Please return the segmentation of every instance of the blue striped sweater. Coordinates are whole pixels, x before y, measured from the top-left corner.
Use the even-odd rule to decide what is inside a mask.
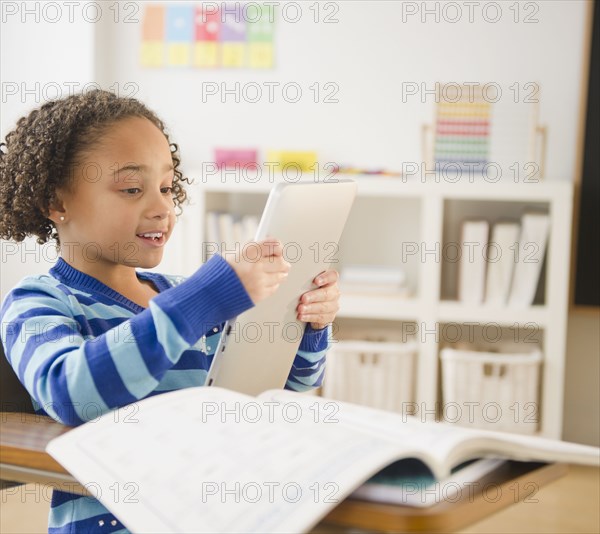
[[[5,297],[0,314],[2,322],[1,334],[6,354],[12,366],[32,397],[36,411],[68,425],[79,425],[111,410],[160,393],[203,384],[209,368],[225,321],[253,306],[252,301],[234,271],[221,256],[215,255],[187,279],[149,272],[137,272],[138,279],[151,281],[159,292],[144,309],[94,278],[72,267],[61,258],[47,275],[30,276],[24,279]],[[123,525],[96,499],[54,490],[49,517],[49,532],[127,532]],[[285,387],[299,392],[321,385],[330,329],[314,330],[307,325]]]

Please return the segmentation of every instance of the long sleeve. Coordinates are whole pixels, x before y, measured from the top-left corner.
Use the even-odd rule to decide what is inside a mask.
[[[205,264],[193,275],[177,286],[164,291],[151,300],[148,308],[136,315],[110,314],[110,306],[100,301],[90,303],[89,308],[98,312],[96,317],[84,319],[78,311],[76,299],[61,288],[59,283],[53,284],[36,277],[27,278],[6,297],[1,310],[2,326],[1,335],[10,363],[31,395],[48,414],[65,424],[76,425],[95,418],[108,411],[143,398],[153,391],[164,374],[177,363],[183,353],[197,342],[211,327],[239,314],[253,305],[241,282],[227,262],[217,255]],[[100,335],[92,336],[81,329],[84,320],[103,330]]]
[[[306,328],[285,386],[285,389],[301,392],[310,390],[321,386],[325,369],[326,354],[330,346],[332,333],[331,326],[318,330],[313,329],[310,324],[306,324]]]

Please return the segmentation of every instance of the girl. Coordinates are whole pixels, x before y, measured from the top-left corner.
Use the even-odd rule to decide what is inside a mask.
[[[175,223],[175,211],[187,199],[177,146],[171,142],[160,119],[136,99],[120,98],[109,92],[98,90],[47,103],[20,120],[0,148],[0,238],[22,241],[27,235],[36,235],[40,244],[55,238],[61,255],[48,274],[26,277],[6,297],[1,308],[2,340],[8,360],[33,399],[36,411],[69,425],[78,425],[105,412],[159,393],[203,384],[224,323],[273,293],[291,268],[283,258],[281,243],[267,240],[252,246],[252,259],[246,256],[247,247],[228,260],[216,254],[187,279],[136,270],[158,266]],[[302,391],[321,385],[330,324],[338,308],[337,272],[328,270],[315,278],[317,288],[301,296],[297,318],[308,323],[285,388]],[[53,492],[48,532],[125,532],[124,526],[95,499],[57,491]],[[257,261],[255,253],[257,245],[263,253]]]

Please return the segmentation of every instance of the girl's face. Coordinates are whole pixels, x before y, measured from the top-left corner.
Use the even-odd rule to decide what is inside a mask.
[[[118,122],[103,135],[97,146],[83,154],[73,172],[75,187],[61,195],[65,220],[58,224],[63,258],[81,270],[91,273],[102,269],[125,265],[130,267],[153,268],[162,260],[164,246],[171,234],[175,222],[174,205],[171,190],[174,174],[170,148],[165,136],[154,124],[145,118],[131,117]]]

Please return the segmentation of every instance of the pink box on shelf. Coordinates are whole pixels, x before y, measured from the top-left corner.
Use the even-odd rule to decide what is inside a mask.
[[[225,166],[232,167],[237,165],[242,166],[257,163],[257,149],[231,149],[215,148],[215,162],[218,167],[221,168]]]

